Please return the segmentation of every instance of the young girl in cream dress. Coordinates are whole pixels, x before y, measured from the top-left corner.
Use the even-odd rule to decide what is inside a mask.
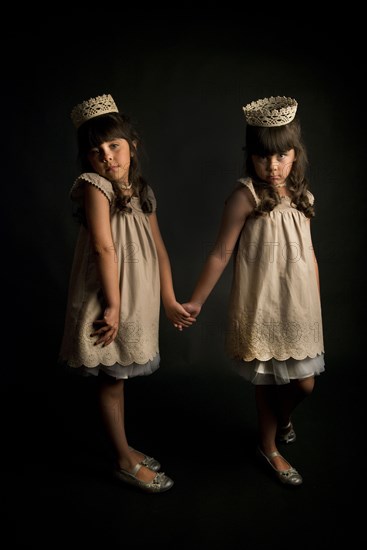
[[[291,416],[296,406],[313,391],[316,376],[324,371],[324,354],[318,268],[312,244],[310,222],[314,214],[314,197],[309,190],[306,177],[307,157],[296,112],[298,104],[294,99],[278,96],[252,102],[244,108],[247,123],[246,140],[246,173],[226,202],[221,223],[215,245],[203,268],[189,302],[183,304],[186,310],[196,317],[228,264],[231,254],[227,251],[234,251],[234,265],[226,340],[227,349],[239,374],[254,385],[258,418],[258,456],[279,481],[287,485],[298,486],[303,482],[302,475],[280,454],[277,444],[296,441],[296,432]]]
[[[124,418],[124,383],[131,377],[152,374],[160,365],[158,338],[160,303],[161,298],[167,316],[176,327],[188,326],[194,321],[175,299],[169,258],[159,229],[154,192],[141,175],[138,161],[139,147],[138,135],[126,116],[119,113],[112,96],[106,94],[84,101],[72,110],[72,120],[77,128],[79,152],[82,172],[71,188],[71,199],[79,205],[80,228],[71,274],[64,332],[59,358],[69,367],[80,374],[98,376],[101,413],[116,454],[114,473],[118,479],[148,492],[161,492],[172,488],[173,480],[160,471],[160,464],[156,459],[134,449],[127,442]]]

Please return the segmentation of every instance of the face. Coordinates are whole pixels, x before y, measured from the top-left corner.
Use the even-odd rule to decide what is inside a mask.
[[[296,159],[295,150],[291,149],[283,153],[270,155],[263,157],[256,155],[252,155],[252,160],[256,174],[261,180],[273,185],[281,185],[285,183],[287,178],[291,171],[293,163]]]
[[[94,171],[100,175],[112,181],[124,183],[128,183],[129,169],[131,156],[130,147],[126,139],[119,138],[102,143],[97,147],[92,149],[88,154],[88,159]]]

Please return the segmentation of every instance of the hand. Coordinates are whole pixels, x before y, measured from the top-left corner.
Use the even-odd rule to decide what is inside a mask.
[[[119,315],[115,308],[107,307],[104,312],[103,319],[98,319],[93,323],[94,327],[97,327],[91,335],[91,337],[96,336],[98,337],[94,345],[102,344],[103,347],[108,345],[114,341],[116,337],[118,332],[119,320]]]
[[[182,304],[183,308],[194,318],[195,318],[200,314],[202,306],[199,303],[195,302],[187,302]]]
[[[193,324],[197,320],[192,316],[191,316],[189,312],[185,310],[183,306],[177,302],[175,302],[165,307],[165,311],[168,318],[172,323],[174,327],[181,331],[185,328],[187,328]]]

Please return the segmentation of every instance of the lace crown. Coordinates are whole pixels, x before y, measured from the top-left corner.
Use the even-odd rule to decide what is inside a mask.
[[[109,94],[104,94],[87,100],[77,105],[72,109],[71,114],[71,118],[73,123],[76,128],[79,128],[82,124],[88,120],[97,116],[102,115],[113,112],[118,112],[118,109],[111,95]]]
[[[273,127],[285,125],[289,123],[294,119],[297,110],[298,102],[293,98],[282,96],[271,97],[257,100],[246,105],[243,109],[247,123],[252,126],[269,127]]]

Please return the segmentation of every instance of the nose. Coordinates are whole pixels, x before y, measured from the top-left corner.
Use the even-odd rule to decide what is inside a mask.
[[[101,151],[101,158],[103,163],[105,163],[110,162],[108,161],[112,159],[112,156],[110,152],[108,151]]]
[[[277,158],[276,156],[271,156],[269,157],[268,158],[268,167],[269,171],[276,171],[278,167],[278,163]]]

